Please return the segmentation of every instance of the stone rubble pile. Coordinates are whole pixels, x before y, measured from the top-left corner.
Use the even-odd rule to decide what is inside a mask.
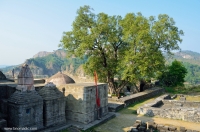
[[[179,129],[176,127],[172,125],[169,125],[157,124],[153,121],[143,122],[140,120],[136,120],[132,127],[131,128],[128,132],[155,132],[153,131],[160,132],[199,132],[199,131],[187,129],[184,127],[180,127]]]

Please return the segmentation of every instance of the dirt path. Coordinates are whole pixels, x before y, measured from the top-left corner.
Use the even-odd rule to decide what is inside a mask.
[[[184,127],[188,129],[200,131],[200,123],[185,122],[185,121],[169,119],[153,117],[154,118],[149,117],[131,114],[123,114],[117,113],[117,117],[105,123],[100,126],[96,127],[95,130],[99,132],[127,132],[136,120],[141,120],[145,122],[148,121],[154,121],[158,124],[171,125],[177,126],[179,128],[180,126]]]

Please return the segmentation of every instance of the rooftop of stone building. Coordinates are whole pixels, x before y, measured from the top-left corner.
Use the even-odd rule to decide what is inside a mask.
[[[42,97],[34,90],[32,91],[25,91],[23,92],[19,91],[15,91],[8,100],[9,102],[17,104],[27,104],[33,102],[37,102],[42,100]]]
[[[52,76],[48,79],[47,80],[46,82],[48,83],[49,82],[53,82],[56,86],[64,84],[75,83],[75,81],[70,77],[63,73],[59,72],[57,73],[56,74]]]
[[[42,98],[45,100],[48,100],[60,98],[64,97],[63,93],[59,91],[53,83],[47,83],[45,86],[38,91],[39,95],[43,97]]]

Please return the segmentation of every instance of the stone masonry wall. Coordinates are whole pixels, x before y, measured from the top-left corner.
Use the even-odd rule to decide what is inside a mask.
[[[66,99],[66,119],[69,119],[75,121],[81,122],[87,124],[97,119],[97,114],[96,95],[96,86],[93,84],[89,84],[85,83],[79,84],[68,84],[59,87],[59,88],[61,92],[64,88],[64,92]],[[108,112],[108,105],[107,88],[108,88],[107,84],[98,84],[98,90],[100,101],[101,115],[103,116],[107,114]]]
[[[183,101],[169,100],[163,100],[163,103],[166,104],[173,106],[176,106],[174,107],[178,106],[192,108],[190,107],[196,108],[200,108],[200,102],[194,101],[195,102],[187,101]]]
[[[139,101],[146,99],[148,99],[155,96],[163,93],[164,91],[164,89],[162,88],[151,88],[153,89],[146,90],[143,92],[142,92],[128,96],[124,97],[119,99],[118,101],[125,104],[125,106],[127,106],[136,102]]]

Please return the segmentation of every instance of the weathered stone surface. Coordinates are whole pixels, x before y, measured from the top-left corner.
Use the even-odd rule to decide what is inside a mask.
[[[58,72],[58,73],[54,75],[48,79],[47,80],[46,82],[49,83],[47,82],[52,82],[57,86],[68,84],[73,83],[75,83],[75,81],[70,77],[64,74],[65,73]]]
[[[175,131],[177,128],[174,126],[169,126],[169,130],[171,131]]]
[[[136,120],[135,123],[137,123],[141,124],[143,122],[140,120]]]
[[[140,123],[136,123],[132,126],[138,128],[140,127]]]
[[[153,89],[149,89],[143,92],[142,92],[128,96],[126,96],[122,98],[121,98],[117,101],[125,104],[125,106],[129,106],[129,105],[134,103],[138,101],[140,101],[144,99],[147,99],[160,94],[164,92],[164,89],[162,88],[151,88]]]
[[[43,99],[38,94],[35,90],[31,91],[27,91],[23,92],[17,91],[8,99],[8,126],[11,127],[36,127],[39,129],[43,127]]]
[[[7,101],[8,103],[8,127],[14,127],[19,128],[19,132],[24,131],[20,128],[25,127],[34,127],[38,129],[44,128],[43,127],[43,100],[41,96],[36,92],[34,87],[33,84],[33,77],[29,67],[25,64],[26,65],[23,65],[19,75],[18,78],[18,86],[15,88],[17,89],[10,97]]]
[[[185,132],[186,131],[185,127],[180,127],[180,131],[183,132]]]
[[[133,129],[132,127],[130,132],[138,132],[138,130],[134,128]]]
[[[145,131],[146,129],[147,128],[143,126],[139,126],[138,129],[140,131]]]
[[[75,84],[68,84],[60,86],[59,89],[62,92],[64,87],[65,91],[64,93],[66,98],[66,109],[65,107],[66,113],[66,119],[68,119],[80,122],[87,124],[101,117],[101,116],[105,116],[108,112],[108,99],[107,92],[108,92],[107,88],[108,88],[107,84],[98,84],[98,96],[100,100],[100,107],[101,108],[97,109],[96,96],[96,87],[94,83],[79,83]],[[99,114],[98,113],[99,110]]]
[[[35,90],[33,84],[34,84],[33,77],[32,73],[28,65],[26,64],[25,63],[22,67],[20,73],[19,71],[18,80],[18,85],[16,89],[23,91],[30,90]]]
[[[38,91],[39,95],[43,98],[44,102],[43,108],[44,110],[44,126],[49,126],[57,124],[66,122],[65,115],[65,98],[62,92],[59,91],[53,83],[47,83],[43,88]]]

